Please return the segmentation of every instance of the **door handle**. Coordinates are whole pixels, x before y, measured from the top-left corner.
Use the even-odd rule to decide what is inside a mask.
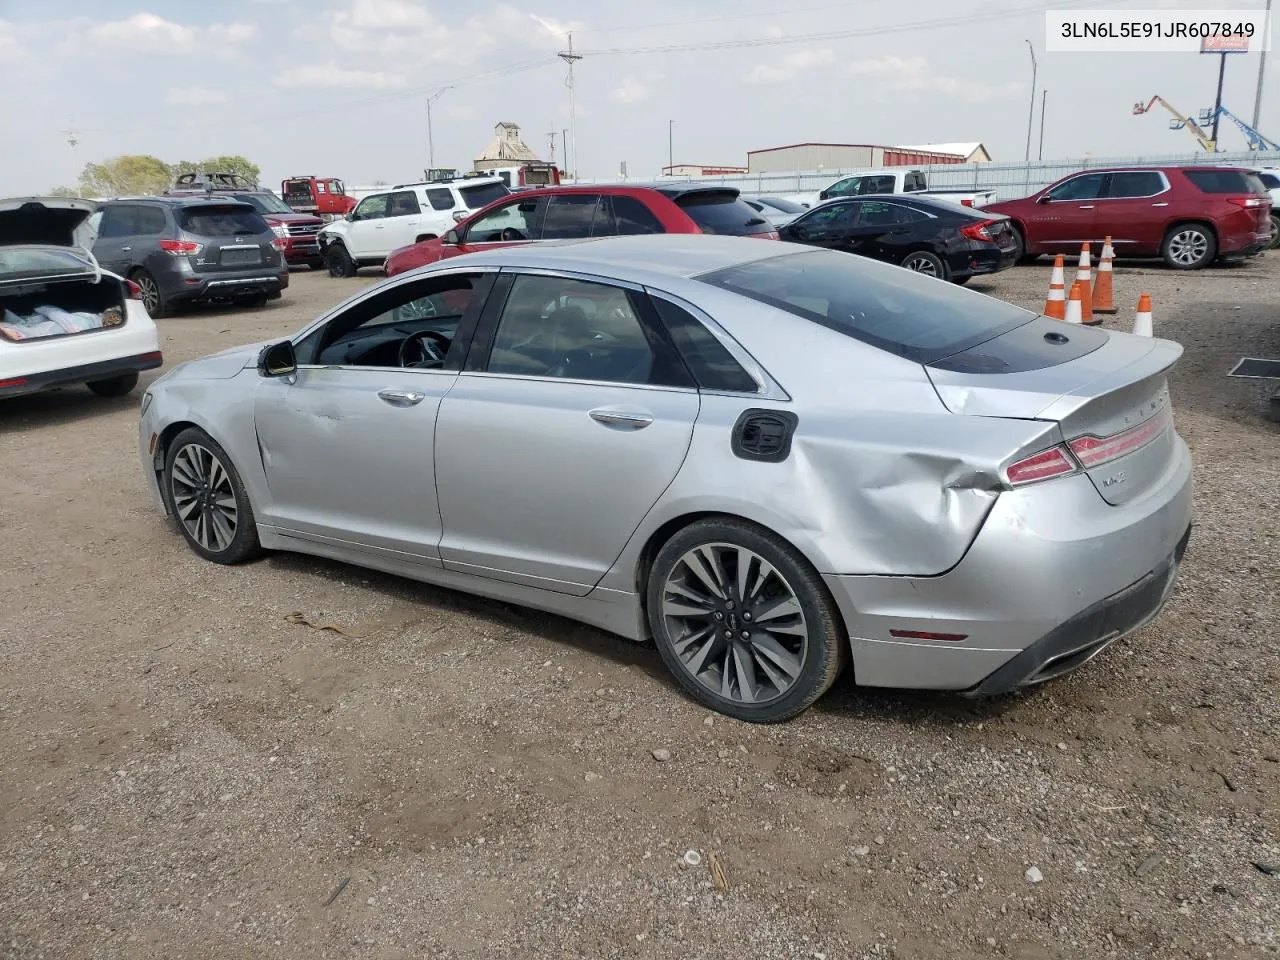
[[[1152,207],[1166,207],[1170,205],[1166,202],[1158,202],[1152,204]]]
[[[589,411],[589,416],[596,421],[609,427],[627,427],[633,429],[641,429],[649,425],[654,421],[652,415],[641,412],[632,412],[603,408]]]
[[[1080,208],[1078,209],[1094,209],[1094,205],[1082,205],[1078,207]]]
[[[131,252],[131,246],[122,246],[121,249],[122,252]]]
[[[411,407],[425,399],[426,394],[422,392],[386,388],[378,392],[378,398],[391,405],[401,407]]]

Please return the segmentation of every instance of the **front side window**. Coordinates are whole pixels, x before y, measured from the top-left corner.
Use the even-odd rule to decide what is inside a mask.
[[[688,385],[688,376],[670,348],[664,349],[646,331],[628,291],[621,288],[560,277],[524,275],[515,280],[499,321],[487,369],[493,373],[630,384]]]
[[[542,221],[546,211],[546,197],[540,196],[533,198],[520,200],[505,204],[487,213],[468,228],[465,240],[469,243],[500,242],[514,242],[541,239]]]
[[[824,199],[857,195],[860,191],[860,186],[864,178],[859,177],[851,177],[837,182],[822,192],[821,197]]]
[[[304,338],[295,348],[299,365],[309,365],[437,369],[442,367],[464,316],[482,293],[485,274],[466,274],[430,278],[399,286],[356,304]]]
[[[388,194],[383,194],[367,196],[355,208],[353,219],[359,221],[383,218],[387,214]]]
[[[816,208],[793,223],[798,234],[806,239],[819,239],[837,235],[853,227],[857,220],[860,203],[852,203],[847,202],[827,205]]]
[[[1142,198],[1154,196],[1165,190],[1165,183],[1161,174],[1154,171],[1126,171],[1112,174],[1107,194],[1108,198]]]
[[[1050,190],[1048,196],[1052,201],[1073,201],[1097,199],[1101,194],[1106,174],[1098,173],[1075,177],[1060,184]]]

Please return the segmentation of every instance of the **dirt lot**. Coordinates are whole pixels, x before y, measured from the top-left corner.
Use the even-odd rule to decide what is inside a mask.
[[[1139,290],[1153,293],[1156,331],[1187,346],[1173,385],[1178,424],[1196,454],[1198,519],[1178,593],[1161,619],[1073,676],[1027,694],[977,704],[945,696],[858,691],[846,680],[811,712],[784,727],[756,728],[711,715],[680,695],[654,652],[566,621],[335,564],[280,554],[231,570],[199,561],[149,504],[135,450],[137,393],[107,402],[78,389],[0,404],[0,575],[6,595],[0,620],[0,956],[11,958],[870,958],[1240,958],[1280,953],[1280,880],[1254,865],[1280,865],[1280,609],[1280,428],[1261,419],[1266,387],[1222,376],[1241,355],[1280,356],[1280,254],[1246,266],[1186,276],[1151,267],[1120,267],[1115,326],[1129,325]],[[301,272],[282,301],[261,312],[205,311],[159,322],[167,363],[288,331],[372,277],[341,281]],[[1049,267],[1020,268],[974,288],[1038,308]],[[688,849],[701,851],[700,867],[681,865]]]

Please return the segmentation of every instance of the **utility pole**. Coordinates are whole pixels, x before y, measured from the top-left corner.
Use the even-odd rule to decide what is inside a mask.
[[[572,43],[572,32],[568,32],[568,50],[556,54],[568,65],[568,74],[566,82],[569,91],[570,111],[570,141],[566,151],[566,163],[571,165],[570,173],[573,180],[577,182],[576,123],[576,114],[574,84],[574,66],[576,62],[582,59],[581,55],[573,52]]]
[[[572,177],[569,167],[568,134],[567,129],[562,129],[561,134],[561,143],[562,153],[564,157],[564,173],[569,176]]]
[[[429,157],[428,168],[434,168],[434,147],[431,108],[433,103],[441,97],[446,92],[452,88],[452,86],[445,86],[431,96],[427,98],[426,103],[427,117]]]
[[[1219,127],[1225,70],[1225,64],[1227,60],[1227,53],[1223,51],[1220,55],[1220,63],[1214,111],[1213,115],[1211,136],[1214,152],[1219,152],[1218,141]]]
[[[1261,49],[1252,125],[1255,130],[1259,128],[1261,120],[1261,110],[1263,86],[1267,54],[1266,43],[1269,35],[1272,0],[1266,0],[1262,48]]]
[[[1045,121],[1045,111],[1047,100],[1047,89],[1042,91],[1042,106],[1040,116],[1039,149],[1038,156],[1038,160],[1043,160],[1043,149]]]
[[[1031,40],[1027,39],[1026,41],[1030,54],[1033,68],[1030,101],[1026,147],[1025,160],[1029,162],[1031,141],[1034,117],[1035,112],[1034,107],[1038,66]]]
[[[667,173],[669,177],[673,175],[673,169],[674,165],[673,160],[673,130],[674,120],[669,120],[669,161]]]
[[[79,183],[80,171],[77,160],[77,147],[80,141],[76,132],[69,129],[62,131],[66,137],[66,141],[70,147],[73,172],[72,187]]]
[[[549,161],[554,167],[556,159],[556,132],[553,130],[547,134],[548,138],[549,154]]]

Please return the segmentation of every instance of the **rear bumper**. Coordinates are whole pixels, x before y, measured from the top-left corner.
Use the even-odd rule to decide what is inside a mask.
[[[1015,250],[1003,251],[993,244],[970,243],[969,248],[956,251],[951,255],[949,265],[954,277],[965,277],[996,273],[1013,266],[1015,261]]]
[[[290,279],[287,270],[277,273],[258,270],[251,272],[202,276],[194,275],[183,278],[168,294],[173,302],[187,302],[224,299],[233,299],[276,294],[288,287]]]
[[[1171,587],[1192,516],[1191,460],[1184,441],[1176,437],[1176,450],[1163,477],[1144,497],[1121,506],[1106,505],[1087,476],[1068,477],[1001,494],[964,558],[949,572],[935,577],[823,576],[842,613],[851,644],[856,680],[861,685],[985,693],[1014,688],[1056,663],[1064,667],[1052,676],[1081,664],[1109,642],[1138,627],[1158,611]],[[952,635],[960,640],[930,640],[901,637],[902,631]],[[1160,583],[1159,596],[1153,600],[1151,583]]]
[[[160,350],[91,363],[46,371],[0,381],[0,398],[19,396],[61,387],[110,379],[119,376],[160,367],[164,361]]]

